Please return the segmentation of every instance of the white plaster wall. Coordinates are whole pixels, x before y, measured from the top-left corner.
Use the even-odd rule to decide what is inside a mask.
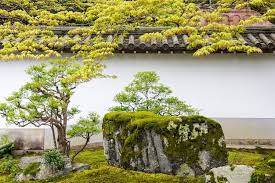
[[[187,101],[187,102],[200,109],[202,114],[213,117],[234,117],[257,118],[275,118],[275,56],[271,54],[270,55],[249,57],[245,55],[216,55],[201,59],[197,59],[193,57],[185,55],[150,55],[132,54],[130,55],[120,55],[107,62],[107,67],[106,72],[109,74],[115,74],[119,77],[116,79],[106,79],[93,82],[82,86],[75,95],[73,102],[75,104],[82,104],[81,107],[88,109],[94,109],[103,114],[112,104],[113,96],[132,80],[133,74],[139,71],[152,70],[157,72],[160,76],[162,82],[170,86],[173,90],[175,95]]]
[[[175,95],[185,100],[190,104],[200,109],[202,114],[210,117],[225,118],[275,118],[275,54],[267,54],[255,56],[248,56],[239,54],[217,55],[201,58],[195,58],[190,55],[176,54],[159,54],[126,54],[124,55],[117,55],[106,62],[106,73],[117,75],[118,79],[105,79],[95,80],[88,83],[84,84],[78,88],[72,100],[72,104],[80,107],[84,114],[90,111],[96,111],[103,115],[114,104],[112,100],[115,94],[131,81],[135,72],[149,70],[156,71],[160,76],[162,82],[170,86],[173,90]],[[24,71],[30,64],[38,63],[38,61],[34,62],[26,61],[20,61],[16,62],[0,62],[0,100],[2,100],[26,82],[28,78]],[[2,119],[0,127],[5,126]]]

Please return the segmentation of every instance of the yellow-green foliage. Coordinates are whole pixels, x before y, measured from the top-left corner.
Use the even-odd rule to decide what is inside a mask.
[[[209,11],[201,10],[195,1],[171,0],[137,0],[133,1],[117,0],[90,0],[86,1],[80,0],[68,0],[64,1],[50,0],[39,0],[35,1],[25,0],[1,0],[0,5],[0,38],[3,43],[0,53],[0,60],[27,59],[39,59],[48,58],[54,56],[61,56],[62,52],[61,45],[72,46],[71,51],[77,54],[74,56],[84,58],[84,62],[92,62],[95,60],[101,60],[113,54],[114,50],[117,46],[117,33],[114,40],[109,41],[103,40],[104,34],[122,32],[126,33],[140,27],[167,27],[167,30],[151,34],[145,34],[142,38],[146,43],[154,39],[159,40],[178,34],[186,33],[192,37],[189,39],[190,45],[187,47],[195,50],[195,56],[201,56],[213,53],[222,48],[230,52],[235,51],[250,53],[258,53],[262,50],[248,46],[243,46],[243,42],[233,40],[233,36],[241,32],[243,25],[231,26],[222,24],[222,18],[221,14],[232,9],[236,6],[240,8],[249,6],[261,12],[260,16],[247,21],[250,25],[259,21],[274,20],[274,15],[271,13],[275,10],[271,5],[270,0],[257,0],[249,1],[239,0],[235,1],[229,0],[221,0],[215,5],[215,9]],[[59,37],[55,36],[52,30],[52,26],[61,26],[80,25],[86,25],[86,27],[78,28],[72,27],[68,33],[71,37]],[[80,45],[80,40],[84,40],[87,36],[92,34],[96,36]],[[227,37],[220,35],[220,33],[228,33]],[[204,20],[209,24],[203,24]]]
[[[229,154],[228,159],[230,164],[235,165],[245,165],[252,166],[259,162],[263,161],[264,158],[263,155],[259,154],[255,152],[246,152],[234,151],[230,151]]]

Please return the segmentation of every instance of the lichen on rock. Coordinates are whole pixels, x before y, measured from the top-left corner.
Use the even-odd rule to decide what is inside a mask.
[[[177,174],[184,167],[189,167],[194,173],[194,175],[200,175],[208,171],[212,168],[227,164],[227,152],[224,141],[224,135],[220,124],[211,119],[201,116],[187,116],[181,117],[161,116],[148,112],[112,112],[105,115],[103,122],[103,132],[105,153],[109,164],[118,166],[126,169],[130,169],[148,172],[159,172],[171,174]]]
[[[183,163],[177,171],[176,175],[179,176],[183,177],[186,176],[194,176],[195,174],[193,170],[192,171],[192,167],[191,169],[185,162],[184,165]]]

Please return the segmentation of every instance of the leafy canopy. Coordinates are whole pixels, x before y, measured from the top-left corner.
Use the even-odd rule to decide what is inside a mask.
[[[85,118],[80,118],[77,122],[76,124],[70,126],[70,128],[67,133],[67,134],[70,138],[75,137],[81,137],[85,139],[86,139],[92,136],[93,135],[100,133],[100,129],[98,125],[99,125],[100,121],[99,116],[97,113],[91,112],[93,113],[89,113],[89,115]]]
[[[5,102],[0,103],[0,115],[5,118],[7,122],[15,124],[21,127],[29,125],[33,125],[37,127],[44,126],[50,126],[51,128],[55,127],[57,134],[58,149],[63,153],[69,155],[69,143],[66,136],[67,125],[79,111],[79,109],[69,105],[76,88],[81,84],[95,78],[106,77],[109,77],[103,74],[103,64],[95,62],[86,64],[70,59],[63,59],[61,60],[54,60],[49,64],[44,63],[32,66],[26,72],[31,76],[30,81],[25,84],[17,91],[7,98]],[[81,120],[81,124],[85,124],[85,120]],[[91,128],[85,130],[91,130]]]
[[[125,87],[123,91],[117,94],[114,99],[119,105],[111,108],[110,111],[150,111],[162,115],[191,115],[198,114],[198,111],[189,105],[175,97],[171,96],[172,92],[170,88],[164,85],[159,82],[160,78],[155,72],[149,71],[144,72],[139,72],[135,74],[134,79],[129,85]]]
[[[0,103],[0,114],[5,118],[7,122],[13,123],[19,126],[25,126],[30,124],[38,126],[54,124],[56,126],[66,125],[67,121],[73,117],[79,111],[76,107],[69,108],[70,100],[77,86],[84,82],[89,81],[94,78],[102,77],[106,77],[102,72],[104,68],[101,64],[96,64],[96,63],[83,66],[81,63],[74,61],[64,59],[66,60],[54,60],[49,64],[44,63],[32,66],[26,72],[31,76],[31,80],[24,85],[17,91],[7,98],[5,103]],[[85,72],[81,71],[85,70]]]

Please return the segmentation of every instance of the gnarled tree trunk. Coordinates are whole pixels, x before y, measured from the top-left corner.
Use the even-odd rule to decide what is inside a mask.
[[[60,151],[62,153],[68,156],[69,156],[69,146],[68,141],[66,137],[66,129],[63,127],[57,127],[58,137],[57,141],[58,143],[58,148]]]

